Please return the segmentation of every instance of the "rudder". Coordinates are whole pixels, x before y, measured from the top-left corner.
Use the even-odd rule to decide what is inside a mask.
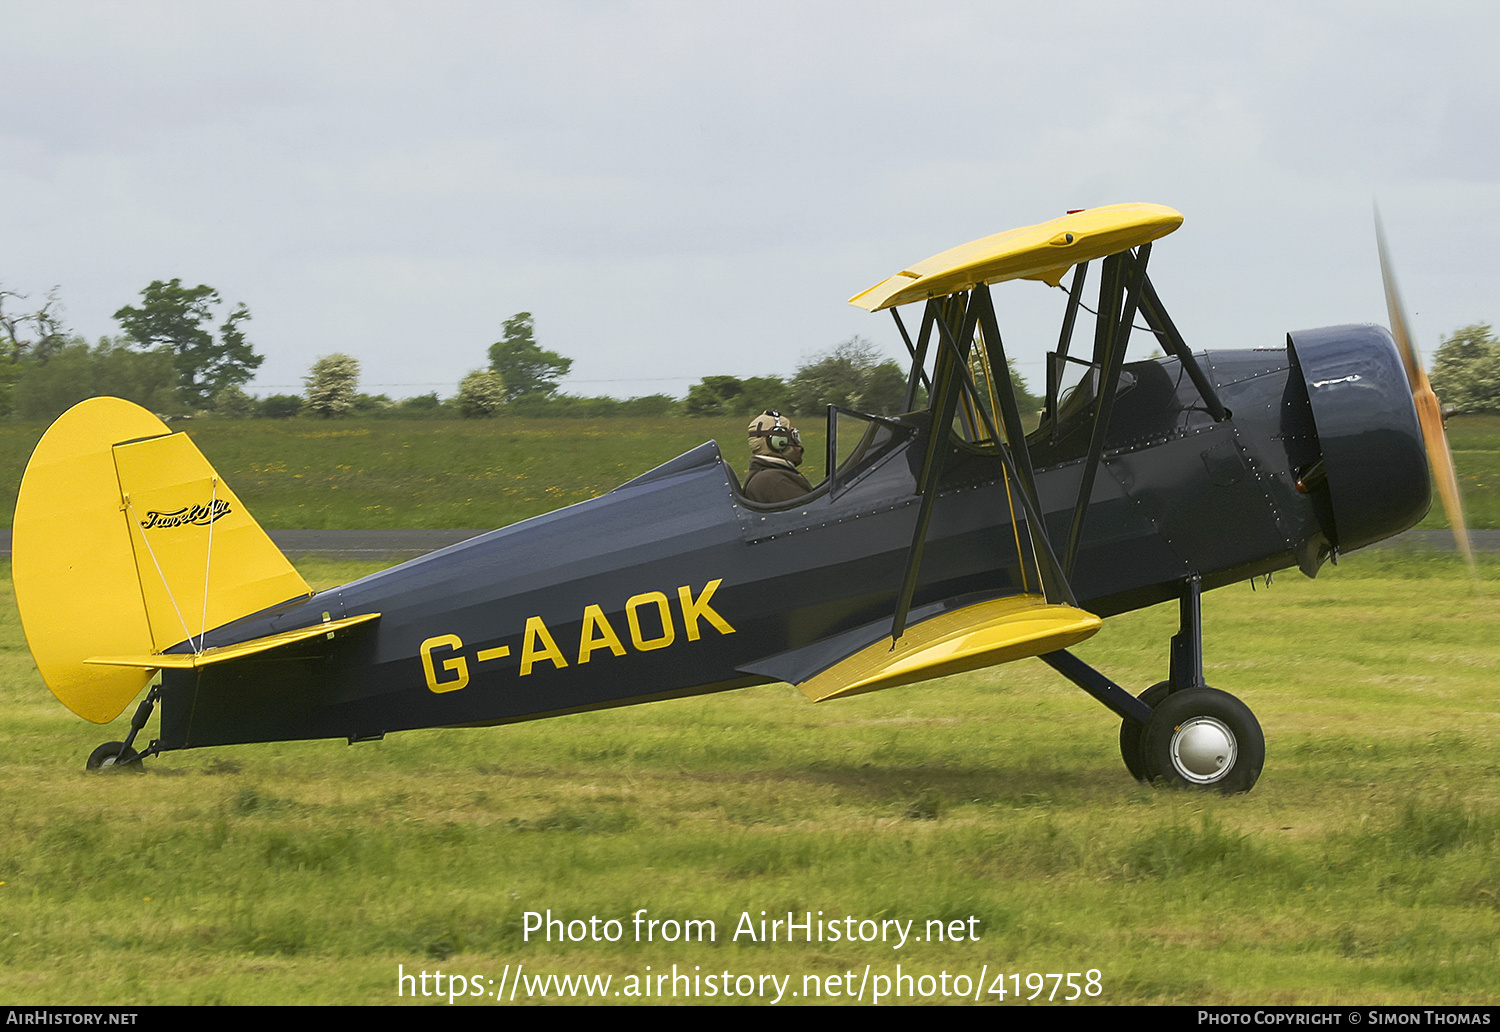
[[[104,654],[154,654],[240,617],[310,593],[310,589],[192,443],[141,407],[117,398],[94,398],[76,405],[53,423],[36,447],[22,480],[13,527],[13,580],[23,626],[34,660],[49,688],[70,710],[98,724],[113,721],[155,674],[150,670],[87,665],[84,660]]]

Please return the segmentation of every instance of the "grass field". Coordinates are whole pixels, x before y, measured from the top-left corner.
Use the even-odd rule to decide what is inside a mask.
[[[258,520],[268,529],[371,528],[488,528],[502,526],[597,495],[705,441],[715,439],[742,474],[747,464],[743,419],[666,418],[650,419],[363,420],[205,421],[181,424]],[[1500,528],[1500,417],[1455,417],[1448,426],[1472,528]],[[21,475],[44,426],[0,422],[0,519],[9,527]],[[807,455],[803,470],[815,484],[823,477],[825,432],[815,421],[802,420]],[[1446,527],[1442,512],[1435,509],[1420,526]]]
[[[1027,973],[1043,973],[1041,997],[1073,971],[1081,1003],[1490,1003],[1500,1002],[1500,687],[1500,612],[1447,557],[1356,553],[1314,582],[1286,573],[1267,591],[1237,585],[1205,596],[1207,678],[1253,706],[1269,738],[1266,773],[1251,795],[1229,798],[1155,790],[1130,782],[1116,751],[1117,720],[1035,660],[815,707],[784,685],[500,728],[401,733],[378,743],[315,742],[191,751],[154,758],[146,775],[85,776],[84,756],[124,729],[89,726],[66,713],[41,686],[19,634],[7,582],[0,595],[0,736],[8,785],[0,806],[0,1004],[441,1003],[450,989],[491,993],[535,976],[610,976],[603,1002],[631,1002],[651,977],[674,971],[742,991],[784,978],[782,1002],[849,1002],[844,991],[905,988],[920,1002],[1027,1002]],[[1173,607],[1115,617],[1079,654],[1136,690],[1162,677]],[[745,913],[757,924],[768,918],[914,922],[906,942],[758,942],[732,936]],[[527,940],[527,913],[622,921],[620,942]],[[648,919],[714,921],[715,941],[634,942],[630,914]],[[348,580],[367,566],[303,563],[319,587]],[[927,921],[964,933],[958,941],[931,941]],[[398,984],[397,971],[465,980]]]
[[[263,526],[272,529],[370,528],[493,528],[513,523],[602,493],[710,439],[720,440],[727,456],[743,470],[748,460],[744,419],[503,419],[487,420],[316,420],[206,421],[181,425]],[[0,515],[9,527],[22,471],[44,427],[0,423]],[[808,432],[806,467],[814,481],[822,478],[824,433]]]

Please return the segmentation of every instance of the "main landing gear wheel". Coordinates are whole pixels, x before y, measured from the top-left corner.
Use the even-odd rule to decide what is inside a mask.
[[[118,769],[123,769],[139,773],[144,772],[144,767],[139,754],[132,748],[128,748],[121,742],[108,742],[93,750],[86,763],[86,770],[90,772]]]
[[[1120,732],[1120,748],[1123,760],[1130,773],[1136,780],[1144,782],[1151,780],[1146,772],[1142,749],[1142,743],[1146,725],[1126,716],[1122,721]],[[1169,693],[1170,683],[1164,680],[1146,689],[1137,697],[1154,710]]]
[[[1144,769],[1149,780],[1163,779],[1169,785],[1233,794],[1247,792],[1256,783],[1265,762],[1264,734],[1250,709],[1231,694],[1206,687],[1172,692],[1156,706],[1140,740]]]

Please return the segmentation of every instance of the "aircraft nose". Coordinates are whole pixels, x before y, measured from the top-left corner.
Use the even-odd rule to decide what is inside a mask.
[[[1315,476],[1324,474],[1332,505],[1334,527],[1328,529],[1340,552],[1348,552],[1409,529],[1425,516],[1432,498],[1422,436],[1405,371],[1389,331],[1377,325],[1347,325],[1290,333],[1287,347],[1303,377],[1322,454],[1321,468],[1309,477],[1308,489],[1319,489]]]

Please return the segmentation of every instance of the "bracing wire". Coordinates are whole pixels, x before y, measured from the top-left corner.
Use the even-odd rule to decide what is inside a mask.
[[[218,478],[211,478],[211,493],[209,511],[208,536],[205,563],[205,571],[203,595],[203,605],[200,626],[199,645],[195,651],[201,653],[206,638],[207,610],[209,595],[209,579],[213,549],[213,536],[214,526],[217,521],[215,516],[216,500],[216,493]]]
[[[165,591],[183,630],[187,641],[193,644],[193,636],[187,625],[180,608],[171,589],[170,584],[163,571],[146,534],[142,531],[140,535],[141,539],[145,544]],[[126,506],[131,518],[139,528],[141,524],[131,502],[127,496]],[[195,654],[201,654],[201,647],[195,645],[194,650]]]

